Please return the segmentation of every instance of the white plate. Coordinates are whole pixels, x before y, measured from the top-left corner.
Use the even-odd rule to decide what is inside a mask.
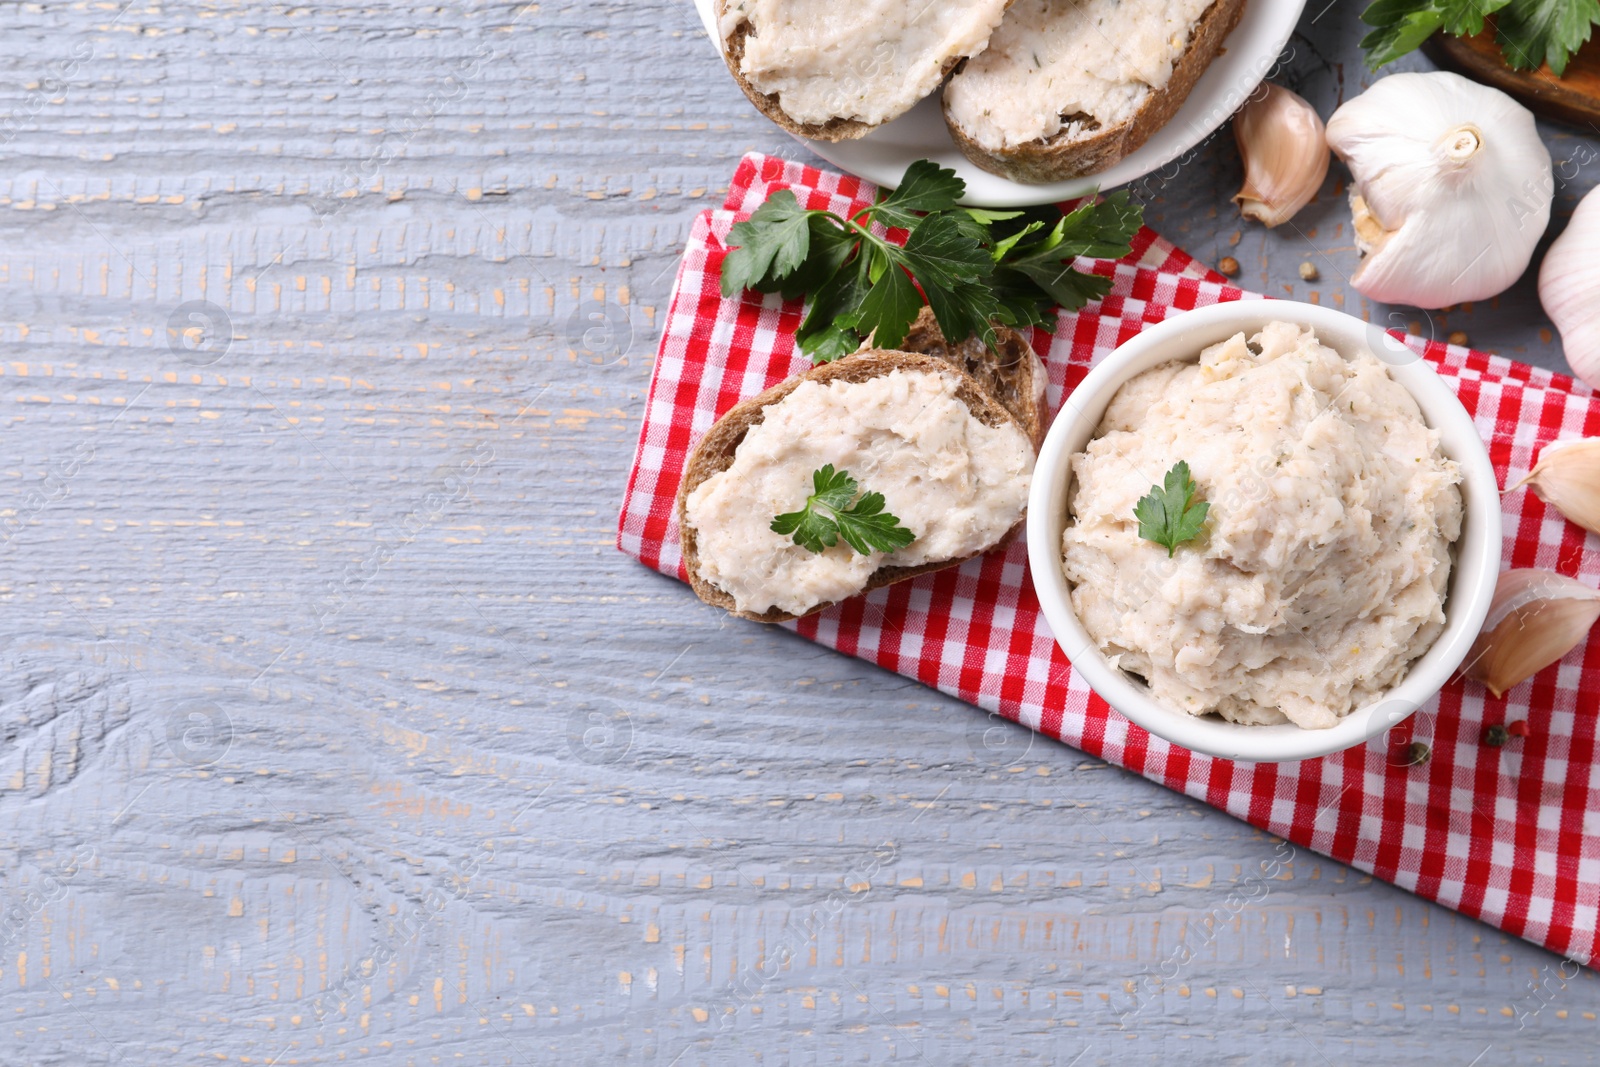
[[[843,170],[884,187],[895,187],[910,163],[924,157],[953,168],[967,183],[966,203],[991,207],[1021,207],[1056,202],[1126,185],[1161,170],[1211,136],[1273,70],[1305,7],[1305,0],[1250,0],[1224,51],[1202,77],[1175,118],[1140,149],[1100,174],[1047,185],[1025,185],[980,170],[960,153],[948,133],[937,93],[898,119],[857,140],[834,143],[800,139],[811,151]],[[714,0],[694,0],[709,35],[720,51],[713,10]]]

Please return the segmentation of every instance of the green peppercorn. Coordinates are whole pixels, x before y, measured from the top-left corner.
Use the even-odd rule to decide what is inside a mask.
[[[1413,742],[1408,748],[1408,766],[1424,766],[1431,760],[1431,748],[1423,742]]]
[[[1494,724],[1483,730],[1482,743],[1490,747],[1498,748],[1503,746],[1508,742],[1510,735],[1506,727],[1502,724]]]

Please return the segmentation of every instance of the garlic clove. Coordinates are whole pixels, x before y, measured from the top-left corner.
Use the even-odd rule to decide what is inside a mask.
[[[1250,99],[1234,118],[1234,135],[1246,169],[1244,185],[1234,199],[1244,217],[1259,221],[1271,229],[1287,221],[1315,198],[1326,178],[1331,160],[1323,121],[1309,102],[1290,90],[1266,82],[1263,93]]]
[[[1591,532],[1600,533],[1600,437],[1554,442],[1543,449],[1533,470],[1522,480],[1508,489],[1508,493],[1525,486],[1571,521]]]
[[[1542,304],[1560,333],[1568,363],[1579,378],[1592,387],[1600,387],[1600,189],[1584,196],[1566,229],[1549,250],[1540,273],[1539,290]]]
[[[1339,107],[1327,124],[1327,143],[1351,168],[1357,243],[1366,256],[1350,282],[1362,294],[1378,302],[1438,308],[1503,293],[1525,272],[1550,218],[1555,186],[1550,154],[1540,137],[1531,112],[1503,92],[1447,72],[1395,74],[1377,81],[1368,91]]]
[[[1505,571],[1500,577],[1485,625],[1468,657],[1467,675],[1484,683],[1496,698],[1561,658],[1583,641],[1600,616],[1600,591],[1554,572],[1532,569]]]

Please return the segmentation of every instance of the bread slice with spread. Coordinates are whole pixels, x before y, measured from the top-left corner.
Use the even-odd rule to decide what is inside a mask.
[[[1046,183],[1102,172],[1135,151],[1172,120],[1241,18],[1247,0],[1017,0],[983,52],[965,62],[944,87],[946,124],[959,147],[979,167],[1023,183]]]
[[[800,375],[734,407],[714,425],[689,458],[676,501],[684,558],[692,587],[704,601],[755,621],[782,622],[821,611],[850,596],[952,566],[1009,542],[1022,528],[1035,456],[1045,427],[1044,368],[1022,335],[1004,330],[996,350],[975,342],[950,346],[926,312],[906,344],[923,346],[924,352],[866,350]],[[916,540],[897,550],[859,553],[842,539],[818,553],[771,529],[774,518],[806,508],[816,470],[848,471],[863,493],[876,493]]]
[[[915,0],[717,0],[718,32],[727,63],[736,81],[759,110],[792,134],[827,141],[852,140],[901,115],[934,92],[956,63],[983,50],[1011,0]]]

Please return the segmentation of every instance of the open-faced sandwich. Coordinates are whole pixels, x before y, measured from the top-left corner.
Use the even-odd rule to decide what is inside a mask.
[[[1024,182],[1050,182],[1103,171],[1136,150],[1172,119],[1240,19],[1246,0],[1017,0],[983,52],[964,63],[944,89],[944,109],[950,132],[967,157],[986,170]]]
[[[757,108],[792,134],[833,142],[855,138],[901,115],[935,91],[957,62],[982,50],[1011,0],[847,0],[717,0],[718,29],[725,58],[737,82]]]
[[[717,422],[692,453],[676,500],[691,586],[704,601],[760,622],[780,622],[811,614],[859,593],[958,564],[1009,541],[1023,524],[1034,462],[1045,427],[1044,368],[1023,335],[1001,328],[993,350],[976,339],[950,346],[926,309],[904,343],[915,351],[870,349],[814,368],[734,407]]]
[[[871,0],[717,0],[718,29],[725,58],[737,82],[760,110],[791,133],[828,142],[857,138],[902,115],[944,85],[943,106],[951,136],[963,153],[985,170],[1022,182],[1047,183],[1102,172],[1136,150],[1175,116],[1242,16],[1247,0],[958,0],[947,3]]]

